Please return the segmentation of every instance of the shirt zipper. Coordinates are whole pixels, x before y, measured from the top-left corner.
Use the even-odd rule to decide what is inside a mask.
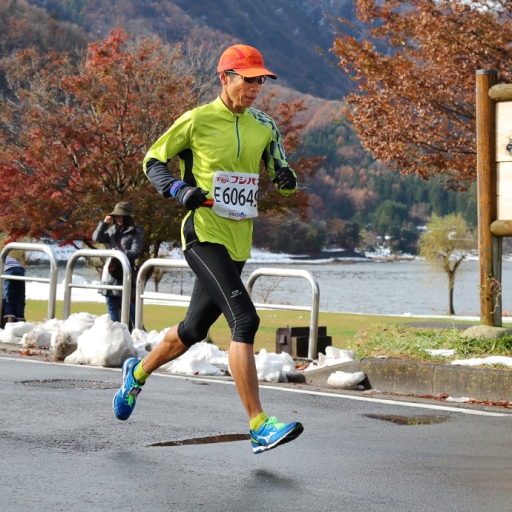
[[[240,138],[238,125],[239,121],[239,117],[236,117],[236,131],[238,148],[237,151],[237,158],[241,157],[240,156]]]

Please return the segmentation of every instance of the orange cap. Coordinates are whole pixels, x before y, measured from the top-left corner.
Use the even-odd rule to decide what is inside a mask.
[[[265,68],[263,57],[259,51],[251,46],[243,45],[235,45],[226,49],[221,56],[217,70],[219,73],[224,71],[233,70],[242,76],[247,77],[266,76],[276,80],[277,76]]]

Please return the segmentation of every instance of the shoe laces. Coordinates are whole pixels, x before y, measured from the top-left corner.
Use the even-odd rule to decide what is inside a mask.
[[[270,417],[266,420],[265,424],[269,426],[271,425],[275,428],[277,429],[281,429],[287,424],[283,423],[280,423],[277,419],[276,417]]]
[[[134,385],[128,394],[126,395],[125,400],[127,404],[131,407],[135,402],[137,397],[141,390],[140,386]]]

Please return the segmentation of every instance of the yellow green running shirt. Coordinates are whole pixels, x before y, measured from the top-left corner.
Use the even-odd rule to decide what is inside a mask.
[[[262,158],[270,178],[274,179],[276,170],[288,166],[280,133],[273,119],[264,113],[251,107],[245,110],[243,114],[232,114],[219,97],[212,102],[187,112],[177,119],[168,131],[158,139],[148,152],[143,163],[144,171],[159,193],[165,197],[171,197],[170,188],[176,180],[165,164],[178,155],[182,180],[186,185],[198,187],[209,192],[206,199],[213,199],[213,176],[216,171],[234,172],[259,175]],[[218,243],[225,246],[234,261],[244,261],[249,258],[252,244],[252,219],[234,220],[216,215],[210,208],[202,207],[188,213],[182,223],[182,240],[183,250],[198,242]],[[278,190],[284,197],[292,194],[295,190]]]

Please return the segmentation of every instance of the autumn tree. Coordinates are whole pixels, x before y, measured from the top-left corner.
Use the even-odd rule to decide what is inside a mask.
[[[157,195],[141,170],[141,163],[150,143],[158,138],[184,109],[195,106],[197,98],[189,92],[191,88],[188,77],[176,71],[181,55],[178,47],[171,50],[156,42],[127,43],[127,37],[120,31],[114,31],[106,41],[90,45],[86,56],[76,70],[68,54],[39,55],[32,49],[22,51],[4,62],[8,83],[16,99],[3,101],[1,105],[2,149],[0,160],[1,183],[0,198],[0,214],[3,228],[15,238],[26,236],[37,238],[45,236],[60,242],[82,241],[86,246],[92,246],[91,235],[97,222],[121,199],[133,204],[136,222],[144,227],[144,247],[147,255],[152,246],[155,253],[163,240],[177,240],[177,223],[169,220],[183,218],[183,212],[176,205],[166,203]]]
[[[334,247],[352,251],[355,250],[361,241],[360,227],[357,223],[345,221],[337,218],[331,218],[326,220],[325,227],[326,233],[327,245]]]
[[[259,182],[258,217],[254,222],[254,244],[259,247],[275,251],[301,253],[319,251],[325,240],[325,233],[321,232],[314,226],[307,226],[304,221],[306,221],[309,207],[309,198],[303,186],[314,174],[325,159],[321,157],[308,157],[301,155],[300,148],[303,142],[302,137],[304,124],[296,121],[296,116],[306,108],[302,100],[275,102],[275,92],[267,94],[263,94],[258,103],[255,107],[265,112],[275,120],[282,136],[287,158],[292,167],[297,174],[299,182],[299,189],[292,196],[284,197],[275,190],[274,185],[265,171],[263,163]]]
[[[306,109],[303,100],[294,100],[287,102],[273,103],[274,93],[269,94],[263,94],[256,107],[271,116],[276,122],[282,137],[287,157],[297,175],[301,186],[307,179],[312,177],[315,171],[325,159],[321,157],[309,157],[299,156],[299,149],[302,143],[301,137],[304,124],[296,122],[296,115]],[[263,161],[261,164],[262,172],[260,176],[260,187],[258,203],[259,211],[275,216],[293,210],[304,220],[306,216],[306,210],[308,206],[308,195],[300,188],[292,196],[284,197],[276,190],[268,175],[264,170]]]
[[[34,49],[24,50],[2,62],[13,97],[0,100],[0,216],[3,230],[9,233],[11,239],[48,237],[60,243],[81,243],[92,248],[91,235],[98,222],[120,200],[132,203],[136,222],[144,228],[144,257],[156,257],[163,242],[178,243],[181,220],[187,211],[176,201],[166,200],[159,196],[142,171],[142,161],[148,149],[179,115],[199,104],[218,82],[215,71],[205,74],[204,69],[212,69],[213,57],[194,59],[182,52],[180,46],[169,47],[157,41],[132,42],[121,30],[115,30],[106,41],[91,44],[77,67],[69,55],[56,53],[40,56]],[[284,129],[285,145],[292,150],[297,146],[301,127],[292,121],[299,107],[293,103],[277,105],[276,114]],[[307,197],[300,193],[285,204],[264,199],[272,192],[269,187],[263,194],[261,209],[281,216],[294,206],[301,213],[307,206]],[[300,174],[308,173],[313,160],[299,159],[296,167]],[[169,164],[171,171],[179,173],[176,158]]]
[[[508,1],[466,0],[355,0],[358,34],[357,38],[346,33],[347,21],[339,18],[332,50],[340,69],[350,75],[357,88],[345,98],[348,104],[346,114],[356,128],[365,148],[372,152],[376,159],[405,174],[415,173],[426,179],[437,174],[443,174],[449,187],[463,190],[476,174],[475,115],[475,70],[497,68],[501,80],[509,82],[512,78],[510,64],[512,57],[512,4]]]
[[[444,217],[440,217],[434,214],[427,226],[427,230],[421,236],[419,242],[419,255],[424,258],[430,264],[432,269],[446,273],[448,280],[448,315],[455,315],[453,296],[456,275],[461,264],[468,255],[470,250],[474,248],[475,242],[474,236],[469,230],[466,222],[460,214],[452,214]]]

